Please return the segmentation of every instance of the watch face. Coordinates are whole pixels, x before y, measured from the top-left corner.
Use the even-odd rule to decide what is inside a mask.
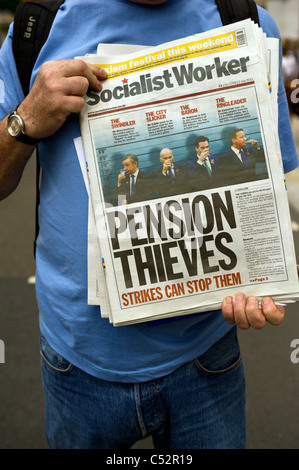
[[[23,127],[22,122],[19,116],[15,115],[14,115],[9,118],[8,126],[8,130],[9,134],[13,137],[17,137],[22,133]]]

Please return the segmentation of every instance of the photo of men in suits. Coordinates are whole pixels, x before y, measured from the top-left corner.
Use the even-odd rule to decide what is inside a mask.
[[[118,204],[120,205],[143,201],[149,199],[150,193],[149,187],[148,174],[138,168],[139,162],[138,157],[134,154],[127,154],[122,160],[124,171],[119,174],[118,178],[116,191],[118,196]]]
[[[236,128],[229,131],[228,138],[231,144],[231,148],[218,160],[217,174],[223,185],[236,184],[248,182],[268,177],[266,166],[264,151],[259,145],[258,141],[253,139],[247,139],[243,129],[239,128]],[[245,148],[248,143],[250,144],[251,148]]]
[[[165,148],[161,150],[159,158],[162,165],[152,174],[153,188],[153,197],[162,197],[173,196],[177,194],[181,194],[188,191],[188,187],[186,185],[186,181],[184,168],[176,163],[174,160],[174,154],[172,150],[168,148]]]
[[[210,153],[210,142],[208,137],[204,136],[198,136],[195,141],[196,159],[189,164],[189,179],[188,186],[190,192],[204,190],[213,188],[217,184],[215,179],[218,157]]]

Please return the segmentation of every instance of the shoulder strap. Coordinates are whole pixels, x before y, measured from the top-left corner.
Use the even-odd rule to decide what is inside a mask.
[[[250,18],[259,25],[259,19],[257,6],[254,0],[216,0],[217,5],[220,13],[223,25],[225,25],[246,19]]]
[[[37,2],[21,2],[16,10],[14,20],[13,43],[13,51],[20,80],[25,96],[29,91],[29,86],[32,69],[40,51],[47,38],[51,28],[52,23],[59,8],[64,2],[64,0],[50,0],[39,3]]]
[[[41,3],[35,2],[21,2],[16,10],[14,19],[13,42],[13,52],[19,77],[25,96],[28,94],[32,70],[40,51],[48,36],[56,14],[59,8],[66,0],[48,0]],[[36,250],[36,242],[39,230],[38,208],[39,204],[40,168],[38,148],[36,150],[36,195],[35,220],[34,257]]]

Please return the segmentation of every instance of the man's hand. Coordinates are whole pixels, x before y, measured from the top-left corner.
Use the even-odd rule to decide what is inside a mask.
[[[106,79],[106,72],[95,65],[88,64],[81,60],[66,59],[57,61],[46,62],[40,69],[32,88],[30,92],[18,108],[18,113],[24,121],[25,132],[30,138],[43,139],[52,135],[60,129],[69,114],[74,113],[79,113],[84,106],[84,97],[89,87],[94,91],[100,91],[102,87],[100,80]],[[35,147],[14,141],[7,131],[7,117],[0,121],[0,200],[5,198],[14,191],[20,180],[25,166]]]
[[[199,158],[199,160],[202,164],[207,157],[208,157],[209,153],[209,149],[205,149],[200,153]]]
[[[276,305],[270,297],[265,297],[262,301],[260,309],[258,299],[252,296],[247,298],[243,293],[238,293],[233,297],[226,297],[222,304],[222,312],[226,321],[231,324],[235,324],[242,329],[247,329],[251,327],[258,329],[263,328],[266,324],[268,322],[273,325],[279,325],[282,321],[284,317],[285,311],[284,307]]]
[[[121,172],[118,176],[118,185],[119,187],[125,178],[126,176],[126,173],[125,172]]]
[[[162,171],[166,176],[168,170],[170,169],[172,165],[172,160],[170,159],[168,159],[164,161]]]
[[[253,147],[258,150],[260,148],[257,140],[251,139],[248,141],[252,146]]]
[[[100,91],[102,88],[101,80],[106,79],[106,72],[95,65],[88,64],[82,60],[67,59],[63,60],[45,62],[41,67],[31,90],[29,94],[19,106],[18,111],[25,123],[25,131],[28,136],[40,139],[50,136],[60,129],[69,114],[74,113],[79,113],[84,106],[84,96],[90,87],[94,91]]]

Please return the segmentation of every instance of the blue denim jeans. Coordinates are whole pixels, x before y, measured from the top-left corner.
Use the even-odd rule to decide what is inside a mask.
[[[138,383],[122,383],[105,381],[89,375],[71,364],[55,352],[46,341],[44,337],[41,337],[42,372],[45,395],[45,413],[46,435],[49,446],[55,449],[128,449],[136,442],[151,434],[155,449],[239,449],[245,447],[245,389],[243,367],[235,327],[200,357],[186,364],[167,376],[146,382]]]

